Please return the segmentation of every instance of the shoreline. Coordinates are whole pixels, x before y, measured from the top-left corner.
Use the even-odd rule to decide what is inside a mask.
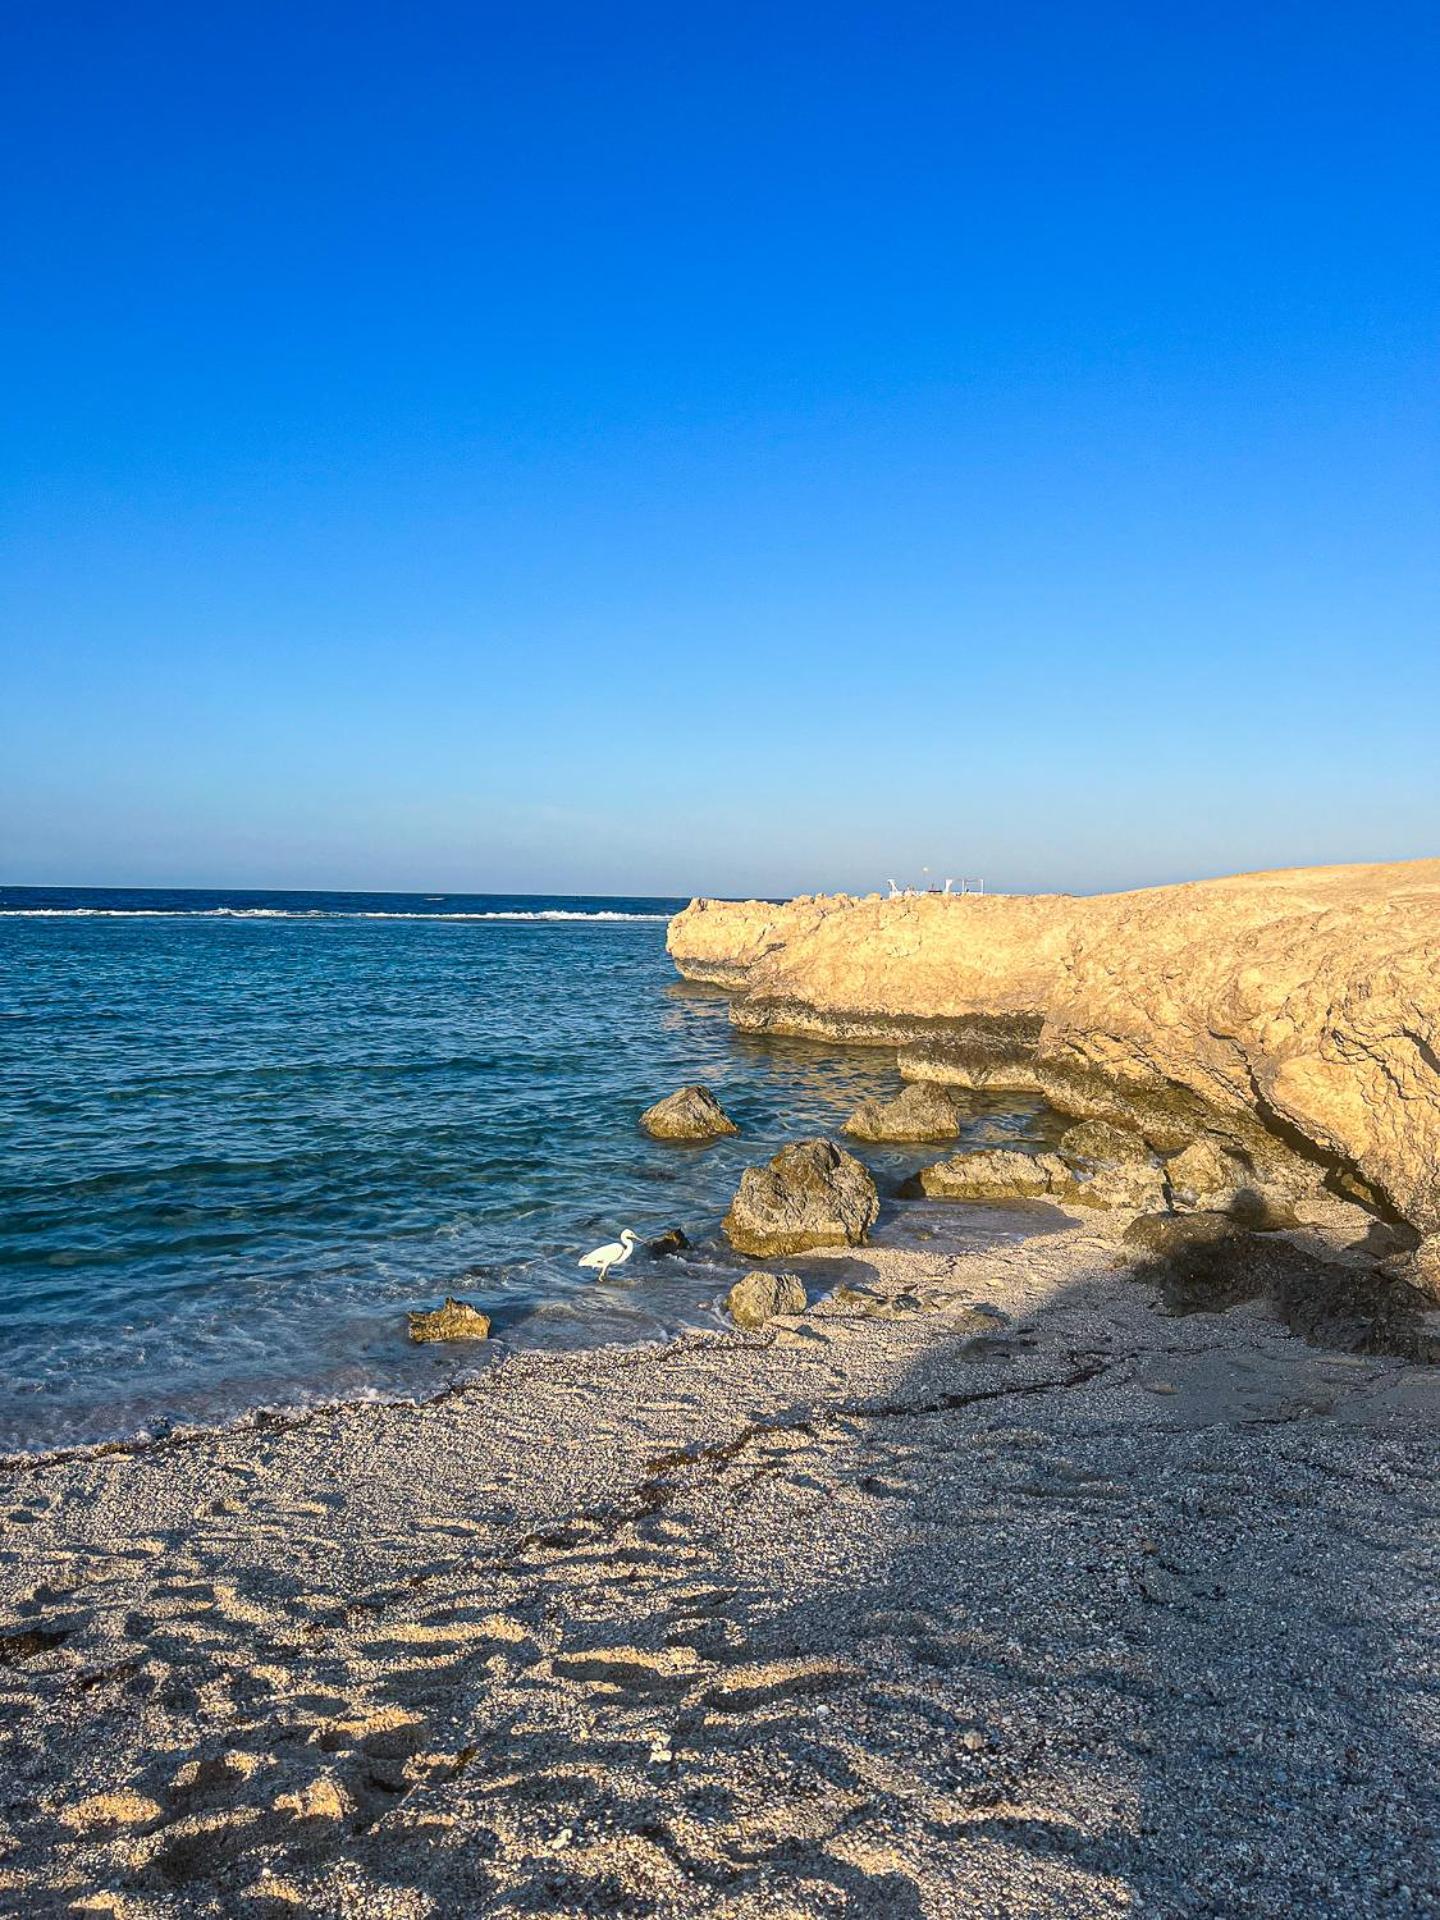
[[[540,1369],[600,1357],[661,1357],[675,1347],[750,1338],[738,1328],[685,1328],[663,1339],[602,1342],[593,1347],[559,1348],[521,1348],[500,1352],[482,1368],[447,1381],[422,1395],[373,1392],[344,1395],[311,1403],[263,1402],[222,1420],[176,1423],[165,1430],[0,1454],[0,1475],[50,1468],[115,1455],[130,1456],[197,1446],[246,1433],[289,1431],[320,1418],[356,1413],[372,1408],[421,1410],[449,1398],[482,1390],[499,1372],[533,1364]]]
[[[1413,1745],[1437,1733],[1433,1697],[1401,1693],[1440,1640],[1422,1597],[1440,1551],[1433,1472],[1440,1369],[1304,1346],[1254,1306],[1171,1319],[1115,1264],[1123,1213],[967,1254],[835,1249],[836,1294],[759,1333],[700,1333],[645,1347],[520,1356],[420,1403],[356,1402],[300,1418],[0,1470],[0,1688],[5,1763],[21,1789],[1,1815],[0,1910],[151,1916],[634,1912],[769,1920],[775,1915],[1248,1911],[1434,1912],[1425,1875],[1434,1796]]]
[[[689,1302],[688,1323],[639,1337],[602,1337],[588,1344],[513,1344],[515,1331],[543,1302],[515,1308],[487,1293],[479,1275],[436,1280],[432,1293],[415,1297],[417,1305],[456,1289],[498,1318],[504,1313],[506,1325],[475,1346],[464,1370],[420,1391],[375,1387],[305,1399],[263,1397],[212,1417],[165,1418],[162,1431],[143,1426],[98,1437],[0,1450],[0,1473],[106,1455],[195,1445],[212,1435],[291,1427],[322,1415],[373,1406],[419,1406],[482,1386],[499,1370],[530,1366],[542,1369],[593,1356],[661,1353],[673,1345],[743,1337],[724,1308],[727,1290],[760,1263],[729,1248],[716,1227],[713,1236],[689,1249],[715,1270],[715,1292]],[[974,1209],[985,1221],[984,1231],[973,1236],[977,1247],[999,1240],[1019,1242],[1055,1230],[1048,1203],[1019,1201]],[[895,1230],[903,1210],[943,1218],[947,1212],[958,1223],[963,1214],[945,1202],[905,1200],[886,1194],[887,1215],[877,1231]],[[626,1289],[643,1296],[647,1283],[671,1277],[663,1270],[627,1281]],[[404,1347],[406,1306],[392,1312],[395,1341]],[[796,1257],[807,1278],[811,1262],[823,1255],[814,1253]],[[965,1245],[946,1245],[946,1254],[965,1252]],[[459,1356],[465,1343],[454,1343],[447,1351]]]

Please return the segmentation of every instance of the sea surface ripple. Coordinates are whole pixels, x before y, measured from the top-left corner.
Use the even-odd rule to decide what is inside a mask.
[[[718,1226],[742,1167],[798,1136],[835,1131],[859,1097],[897,1090],[893,1055],[738,1035],[722,994],[679,984],[664,952],[664,921],[683,901],[476,896],[171,893],[7,888],[0,903],[0,1451],[77,1443],[233,1416],[249,1408],[373,1394],[424,1395],[507,1348],[649,1339],[716,1320],[717,1303],[739,1267]],[[644,1105],[690,1079],[711,1083],[742,1129],[740,1137],[699,1149],[649,1142],[635,1124]],[[483,1349],[413,1347],[405,1337],[405,1312],[452,1291],[494,1315],[496,1340]],[[882,1232],[966,1244],[1036,1223],[972,1208],[909,1208],[890,1197]],[[628,1225],[646,1239],[679,1225],[695,1244],[683,1259],[638,1258],[600,1287],[574,1265],[579,1254]],[[974,1138],[1033,1136],[1046,1122],[1033,1101],[976,1101],[967,1129]],[[927,1153],[864,1149],[887,1194]]]

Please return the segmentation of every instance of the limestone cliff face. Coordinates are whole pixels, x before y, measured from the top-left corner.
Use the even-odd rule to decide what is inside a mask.
[[[1355,1179],[1427,1235],[1440,1230],[1440,860],[1376,866],[1293,870],[1107,896],[808,898],[783,905],[696,901],[670,924],[668,948],[682,975],[738,990],[732,1016],[741,1027],[898,1045],[907,1075],[961,1084],[1038,1088],[1066,1112],[1122,1119],[1168,1150],[1221,1123],[1252,1157],[1284,1173],[1306,1164]]]

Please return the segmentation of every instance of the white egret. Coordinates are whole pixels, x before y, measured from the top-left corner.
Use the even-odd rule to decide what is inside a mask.
[[[633,1231],[627,1228],[622,1230],[618,1241],[608,1243],[589,1252],[578,1261],[579,1267],[597,1270],[599,1280],[603,1281],[611,1269],[625,1263],[630,1257],[637,1243],[637,1237]]]

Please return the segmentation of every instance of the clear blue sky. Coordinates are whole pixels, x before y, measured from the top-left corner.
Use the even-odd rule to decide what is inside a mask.
[[[893,874],[983,872],[995,885],[1092,889],[1269,865],[1440,853],[1440,115],[1440,13],[1424,4],[736,4],[72,4],[23,0],[4,16],[5,234],[0,882],[749,892],[876,883]]]

